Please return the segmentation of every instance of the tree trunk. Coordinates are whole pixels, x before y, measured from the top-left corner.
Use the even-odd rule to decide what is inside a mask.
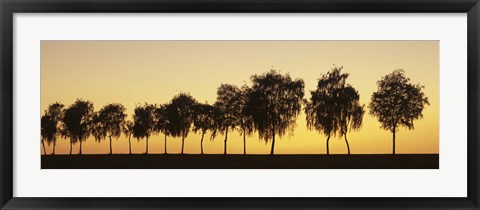
[[[55,155],[56,139],[53,143],[53,150],[52,154]]]
[[[244,155],[246,155],[246,132],[244,128],[243,132],[243,136],[244,148]]]
[[[164,134],[164,153],[167,154],[167,136],[168,135]]]
[[[82,152],[82,140],[80,140],[80,144],[79,153],[81,156]]]
[[[112,140],[111,136],[109,136],[110,144],[110,155],[112,155]]]
[[[72,141],[70,141],[70,155],[72,155]]]
[[[46,150],[45,144],[43,140],[42,142],[42,144],[44,151],[44,155],[47,155]]]
[[[225,131],[224,149],[224,153],[226,156],[227,152],[227,145],[228,131],[228,126],[226,130]]]
[[[148,138],[146,138],[146,154],[148,154]]]
[[[328,156],[329,154],[329,145],[330,133],[327,137],[326,146],[326,152]]]
[[[185,153],[184,152],[184,140],[185,138],[182,134],[182,143],[181,154]]]
[[[270,156],[271,155],[275,154],[274,153],[275,138],[275,131],[273,126],[272,131],[272,143]]]
[[[132,154],[131,149],[131,134],[130,134],[128,139],[129,143],[129,153]]]
[[[347,138],[347,133],[344,133],[344,136],[347,147],[348,153],[349,156],[350,154],[350,149],[349,144]]]
[[[203,143],[205,131],[202,132],[201,143],[201,154],[203,154]]]
[[[395,156],[395,136],[396,132],[397,131],[393,130],[393,153]]]

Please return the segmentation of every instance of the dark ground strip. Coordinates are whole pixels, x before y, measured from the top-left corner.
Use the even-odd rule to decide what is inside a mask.
[[[387,155],[383,154],[365,155],[259,155],[194,155],[186,154],[182,155],[176,154],[134,154],[130,155],[126,154],[115,154],[111,155],[42,155],[41,166],[42,169],[439,169],[439,154],[407,154]]]

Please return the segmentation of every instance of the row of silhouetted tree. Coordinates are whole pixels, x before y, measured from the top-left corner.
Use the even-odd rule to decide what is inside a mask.
[[[230,131],[239,130],[243,136],[244,154],[246,154],[246,137],[256,132],[266,143],[271,141],[271,150],[270,154],[274,154],[275,137],[284,135],[294,129],[297,117],[303,109],[306,115],[308,129],[317,131],[326,135],[326,153],[329,154],[329,141],[331,136],[344,137],[349,155],[350,148],[347,138],[347,133],[361,128],[366,105],[360,104],[358,91],[346,82],[350,74],[342,73],[342,67],[335,67],[319,78],[316,90],[311,91],[310,99],[304,99],[304,81],[300,79],[293,79],[287,74],[281,74],[273,70],[263,74],[250,76],[252,85],[239,87],[228,84],[222,84],[217,88],[217,100],[212,104],[198,102],[186,92],[175,95],[169,103],[157,105],[146,103],[135,108],[132,121],[128,120],[125,107],[119,103],[108,104],[96,112],[91,102],[79,99],[67,107],[58,102],[49,105],[41,119],[41,142],[46,155],[45,142],[53,145],[53,155],[57,138],[61,136],[70,140],[70,154],[72,154],[72,145],[79,142],[79,153],[82,154],[82,142],[92,135],[99,142],[108,139],[110,143],[110,154],[112,154],[112,138],[118,138],[122,133],[128,136],[130,155],[131,153],[131,137],[146,141],[146,151],[148,155],[148,141],[153,134],[163,134],[165,143],[165,153],[167,153],[167,137],[180,137],[182,142],[181,152],[183,155],[184,141],[190,132],[200,133],[201,152],[203,155],[203,141],[208,130],[212,141],[219,132],[224,136],[224,154],[226,154],[228,135]],[[414,128],[413,120],[421,118],[424,107],[430,103],[422,91],[423,86],[411,83],[402,70],[395,70],[377,82],[378,90],[372,94],[369,106],[370,114],[378,118],[382,128],[393,133],[393,154],[395,154],[395,135],[400,127]]]

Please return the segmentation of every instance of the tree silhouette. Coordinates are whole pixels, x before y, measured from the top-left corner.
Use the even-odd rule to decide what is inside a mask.
[[[107,104],[95,114],[93,122],[93,126],[92,133],[97,141],[101,141],[107,137],[109,138],[110,148],[110,154],[112,154],[112,137],[119,138],[125,125],[125,120],[126,116],[125,111],[126,110],[124,106],[120,104],[114,104]]]
[[[45,141],[49,141],[49,139],[51,140],[55,138],[54,133],[56,129],[55,124],[51,117],[45,113],[41,118],[41,141],[43,148],[45,156],[47,153],[45,145]]]
[[[428,99],[422,91],[424,87],[419,84],[411,84],[409,78],[405,77],[403,69],[398,69],[385,76],[377,82],[378,87],[377,91],[373,93],[369,106],[371,115],[377,117],[383,129],[391,131],[393,135],[393,154],[395,154],[395,134],[401,126],[406,127],[408,129],[414,129],[414,125],[413,120],[420,119],[423,117],[422,112],[426,105],[429,105]]]
[[[93,104],[89,101],[85,101],[81,99],[77,99],[73,104],[64,110],[63,114],[61,135],[65,137],[70,139],[70,154],[72,154],[72,144],[79,142],[80,143],[79,154],[82,154],[82,142],[88,138],[91,133],[92,122],[94,114],[94,109]]]
[[[183,154],[184,148],[184,140],[188,135],[193,122],[193,108],[197,102],[193,97],[188,94],[184,93],[179,93],[181,94],[176,95],[166,107],[167,117],[169,124],[169,134],[174,137],[182,137],[182,145],[181,154]]]
[[[123,133],[127,136],[128,136],[129,148],[129,154],[132,154],[131,149],[131,136],[133,135],[134,123],[132,121],[126,120],[124,124],[124,127],[122,129]]]
[[[326,145],[326,152],[329,156],[329,141],[332,135],[334,137],[339,129],[337,115],[334,113],[337,111],[336,107],[336,100],[333,96],[330,90],[335,88],[334,86],[339,84],[338,80],[342,78],[337,78],[336,80],[330,79],[331,75],[328,72],[327,75],[322,75],[318,82],[316,91],[311,91],[310,101],[304,100],[305,106],[304,110],[305,110],[307,124],[307,128],[311,130],[314,129],[320,132],[322,132],[327,136]]]
[[[155,130],[164,134],[164,149],[166,155],[167,153],[167,137],[169,134],[169,127],[170,125],[168,120],[167,111],[167,105],[161,105],[155,109]]]
[[[193,128],[194,133],[200,132],[201,134],[201,154],[203,154],[203,142],[205,133],[209,130],[214,130],[216,125],[215,122],[215,107],[206,103],[197,103],[194,107]]]
[[[239,124],[240,119],[242,115],[242,111],[241,107],[242,103],[242,92],[237,86],[228,84],[221,84],[217,91],[217,98],[214,106],[218,108],[221,114],[217,117],[217,121],[218,129],[224,132],[225,137],[224,142],[224,154],[227,154],[227,147],[228,133],[229,129],[235,129]]]
[[[283,136],[288,131],[293,131],[297,117],[301,110],[302,99],[304,95],[304,81],[300,79],[292,80],[289,74],[282,75],[274,70],[273,70],[261,75],[253,75],[251,78],[253,84],[248,96],[246,111],[253,119],[254,127],[258,132],[260,137],[267,143],[271,138],[272,144],[270,154],[274,155],[275,135]]]
[[[248,86],[244,85],[241,89],[241,96],[240,101],[239,99],[241,113],[239,117],[239,122],[238,124],[239,130],[243,135],[243,141],[244,145],[243,150],[244,150],[244,154],[246,154],[246,136],[252,134],[254,130],[253,118],[249,113],[248,109],[247,108],[248,95],[249,95],[251,90]]]
[[[350,149],[349,144],[347,138],[347,132],[357,130],[362,127],[363,120],[363,116],[365,112],[364,109],[365,105],[361,105],[359,101],[360,97],[357,90],[355,90],[352,86],[348,85],[340,89],[338,106],[339,110],[339,118],[341,137],[343,134],[347,147],[348,153],[350,156]]]
[[[209,129],[211,133],[210,140],[213,141],[216,137],[219,131],[223,131],[223,129],[221,129],[222,117],[222,113],[220,107],[218,107],[218,104],[214,104],[212,105],[213,113],[213,119],[212,123],[213,123]]]
[[[325,134],[327,136],[326,145],[327,154],[329,154],[329,141],[331,136],[335,136],[339,132],[340,137],[344,137],[349,155],[350,153],[350,149],[347,137],[347,132],[350,130],[358,130],[362,125],[364,110],[364,105],[360,105],[359,100],[359,94],[351,85],[346,83],[346,79],[349,77],[349,73],[342,73],[341,71],[344,67],[334,67],[332,70],[321,76],[318,82],[316,91],[311,91],[311,96],[310,101],[305,101],[305,110],[307,122],[307,128],[311,130],[314,129]]]
[[[46,151],[44,142],[46,141],[49,146],[52,142],[53,144],[53,150],[52,154],[54,155],[55,154],[55,150],[57,137],[60,133],[59,124],[62,118],[64,105],[58,102],[52,104],[50,104],[41,119],[41,131],[42,143],[44,150],[45,155]]]
[[[146,140],[146,154],[148,154],[148,140],[149,138],[155,130],[154,123],[155,125],[154,115],[155,109],[156,109],[154,105],[145,103],[143,106],[138,106],[134,109],[133,122],[133,137],[134,137],[138,140],[145,138]]]

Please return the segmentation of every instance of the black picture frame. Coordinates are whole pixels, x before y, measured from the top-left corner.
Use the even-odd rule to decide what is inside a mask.
[[[1,209],[127,209],[271,209],[275,208],[288,209],[370,209],[374,208],[419,209],[479,209],[479,202],[479,143],[479,77],[479,20],[480,6],[477,0],[334,0],[172,0],[46,0],[0,0],[1,16],[1,52],[0,61],[1,65],[0,106],[0,141],[1,162],[0,169],[0,203]],[[157,13],[155,12],[176,13],[200,13],[205,12],[220,13],[256,13],[260,12],[273,13],[285,12],[290,13],[445,13],[468,13],[468,150],[468,180],[467,197],[463,198],[306,198],[147,198],[35,198],[13,197],[13,113],[14,107],[13,96],[13,13]]]

